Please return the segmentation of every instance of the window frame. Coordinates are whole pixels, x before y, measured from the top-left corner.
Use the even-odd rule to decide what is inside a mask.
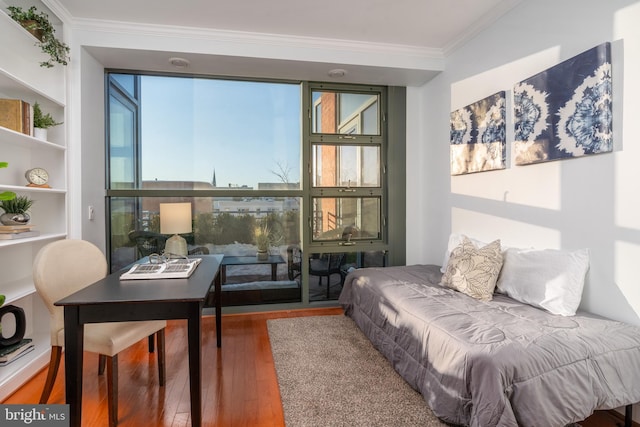
[[[342,186],[328,187],[314,186],[313,157],[308,154],[302,156],[308,160],[308,179],[304,180],[305,184],[305,193],[309,198],[305,204],[308,208],[307,225],[304,235],[309,254],[320,250],[334,252],[344,251],[346,245],[353,252],[363,245],[374,250],[388,251],[387,215],[387,203],[388,185],[386,173],[386,155],[388,143],[386,124],[387,108],[387,90],[386,86],[368,85],[340,84],[321,82],[311,82],[306,84],[305,90],[307,110],[307,118],[303,131],[305,139],[303,147],[315,153],[315,146],[340,146],[379,147],[379,174],[380,180],[379,187],[348,187]],[[378,238],[352,240],[348,242],[340,240],[318,240],[313,238],[316,219],[313,205],[322,198],[377,198],[380,208],[379,227],[380,232]],[[343,134],[337,133],[320,133],[315,131],[315,117],[312,111],[317,108],[318,102],[313,100],[313,92],[328,91],[338,93],[349,93],[377,95],[378,107],[378,135]],[[361,114],[352,114],[342,123],[337,126],[344,126],[363,116]],[[367,104],[367,109],[375,103],[373,95],[372,101]],[[358,128],[363,124],[358,120]],[[340,174],[339,169],[336,174]]]
[[[268,309],[287,308],[321,303],[309,301],[308,268],[309,255],[316,253],[337,252],[363,252],[380,251],[384,254],[386,266],[404,264],[406,235],[393,231],[394,244],[390,245],[388,196],[392,186],[394,193],[404,191],[404,179],[397,184],[389,182],[387,171],[388,153],[388,86],[280,80],[276,82],[300,84],[301,94],[301,159],[300,188],[293,189],[248,190],[244,189],[204,190],[110,189],[109,116],[109,74],[154,75],[185,77],[185,74],[108,69],[105,72],[106,136],[105,146],[107,163],[105,192],[108,222],[111,210],[110,199],[121,197],[139,198],[150,197],[244,197],[248,195],[259,197],[300,197],[300,245],[304,254],[302,262],[302,300],[298,303],[265,305]],[[347,242],[339,241],[316,241],[312,240],[313,204],[317,197],[375,197],[379,198],[380,214],[380,238]],[[380,187],[338,187],[332,188],[322,187],[314,188],[312,173],[312,148],[314,144],[331,145],[379,146]],[[378,93],[379,135],[348,135],[313,133],[313,107],[311,93],[320,90],[326,90],[356,93]],[[405,88],[392,88],[392,104],[399,109],[399,116],[393,121],[400,132],[394,131],[399,137],[394,143],[402,144],[398,152],[405,151],[405,112],[403,103],[405,99]],[[140,124],[141,116],[138,110],[136,128],[136,179],[139,180],[140,169]],[[398,213],[394,230],[404,230],[404,205],[392,209]],[[268,79],[250,79],[195,75],[192,77],[265,82],[275,82]],[[106,225],[107,257],[111,254],[111,234],[109,221]],[[404,157],[392,160],[401,163],[401,168],[395,170],[394,177],[404,174]],[[245,311],[240,307],[225,307],[231,311]],[[389,251],[392,246],[397,255],[389,257]],[[138,83],[136,96],[140,96]],[[334,304],[335,300],[324,302]],[[250,306],[253,310],[260,306]]]

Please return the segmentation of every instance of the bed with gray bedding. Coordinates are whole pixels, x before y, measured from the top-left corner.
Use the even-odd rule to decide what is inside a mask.
[[[439,285],[442,274],[436,265],[416,265],[403,267],[371,268],[356,270],[347,275],[339,302],[380,352],[389,360],[395,369],[412,387],[420,392],[436,416],[449,423],[476,427],[509,426],[558,427],[585,419],[596,409],[611,409],[640,402],[640,328],[581,312],[569,317],[555,315],[496,293],[492,301],[483,302],[451,289]]]

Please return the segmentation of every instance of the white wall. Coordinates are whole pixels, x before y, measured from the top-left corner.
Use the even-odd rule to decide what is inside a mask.
[[[104,69],[101,64],[85,51],[79,49],[82,65],[81,85],[83,89],[80,94],[80,104],[79,115],[82,119],[81,134],[81,157],[80,170],[75,172],[80,174],[82,185],[82,201],[80,211],[83,238],[95,244],[101,248],[106,248],[106,240],[105,225],[106,221],[105,200],[105,147],[104,143],[105,127],[105,119],[104,106],[105,102]],[[89,216],[89,208],[93,208],[93,219]]]
[[[581,308],[612,318],[640,324],[640,281],[635,268],[640,261],[640,171],[636,157],[640,157],[639,125],[640,107],[636,100],[640,70],[640,7],[639,1],[561,0],[539,0],[534,2],[523,2],[493,25],[447,58],[444,72],[426,85],[410,92],[408,111],[420,111],[408,117],[408,176],[419,180],[408,185],[408,224],[419,223],[421,234],[407,232],[407,263],[441,263],[449,232],[462,232],[484,240],[500,238],[506,246],[573,249],[588,247],[591,257],[591,265],[583,296]],[[449,173],[449,112],[505,89],[510,100],[513,84],[606,41],[612,42],[614,97],[614,152],[592,156],[526,166],[515,166],[508,146],[507,169],[452,177]],[[509,116],[507,140],[513,140],[512,119]]]
[[[452,231],[465,232],[481,239],[501,238],[506,245],[572,249],[587,247],[591,252],[591,268],[583,299],[583,308],[606,316],[640,324],[640,293],[633,267],[640,258],[640,205],[637,201],[640,168],[635,167],[634,156],[640,155],[636,138],[639,109],[630,94],[638,93],[637,83],[630,76],[638,75],[640,64],[640,30],[636,29],[640,16],[638,1],[622,0],[601,1],[593,0],[540,0],[522,3],[470,42],[447,57],[444,72],[422,87],[409,87],[407,93],[407,205],[407,263],[441,263],[448,234]],[[505,170],[453,177],[449,175],[449,112],[500,90],[506,90],[510,97],[513,84],[605,41],[613,41],[615,153],[521,167],[511,166]],[[251,56],[259,50],[264,57],[289,58],[292,43],[266,47],[258,41],[239,45],[209,38],[173,37],[173,32],[125,31],[119,27],[98,28],[94,22],[75,26],[73,33],[74,58],[81,58],[82,68],[73,68],[70,80],[70,117],[82,117],[81,123],[74,121],[70,143],[71,188],[78,188],[74,183],[81,182],[82,201],[72,200],[72,213],[82,228],[82,235],[100,244],[105,232],[95,224],[104,224],[103,198],[104,152],[102,63],[81,49],[86,46],[110,49],[127,48],[141,50],[171,49],[176,52],[199,52],[205,54],[228,54],[227,49]],[[343,59],[338,52],[327,47],[319,55],[325,61]],[[95,203],[97,219],[95,223],[86,221],[86,208]],[[363,64],[372,65],[371,57],[370,53]],[[394,57],[386,62],[403,62]]]

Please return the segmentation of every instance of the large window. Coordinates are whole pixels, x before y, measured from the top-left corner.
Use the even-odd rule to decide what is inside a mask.
[[[204,77],[140,74],[111,72],[107,74],[107,126],[109,233],[109,253],[112,272],[150,253],[161,251],[168,236],[160,230],[159,204],[190,201],[192,208],[192,231],[184,234],[191,254],[223,253],[229,263],[224,270],[223,301],[226,305],[277,303],[303,303],[336,298],[349,268],[386,264],[387,239],[385,233],[386,206],[385,147],[385,87],[331,86],[307,83],[235,80]],[[268,233],[268,261],[257,262],[259,232]]]

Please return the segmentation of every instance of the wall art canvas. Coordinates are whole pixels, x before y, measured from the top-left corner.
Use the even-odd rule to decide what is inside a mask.
[[[515,85],[514,90],[514,122],[515,132],[514,153],[516,166],[608,152],[612,152],[612,88],[610,43],[604,43],[542,72]]]
[[[500,169],[504,169],[506,161],[506,103],[505,90],[490,96],[451,113],[450,124],[451,175],[458,175]]]

